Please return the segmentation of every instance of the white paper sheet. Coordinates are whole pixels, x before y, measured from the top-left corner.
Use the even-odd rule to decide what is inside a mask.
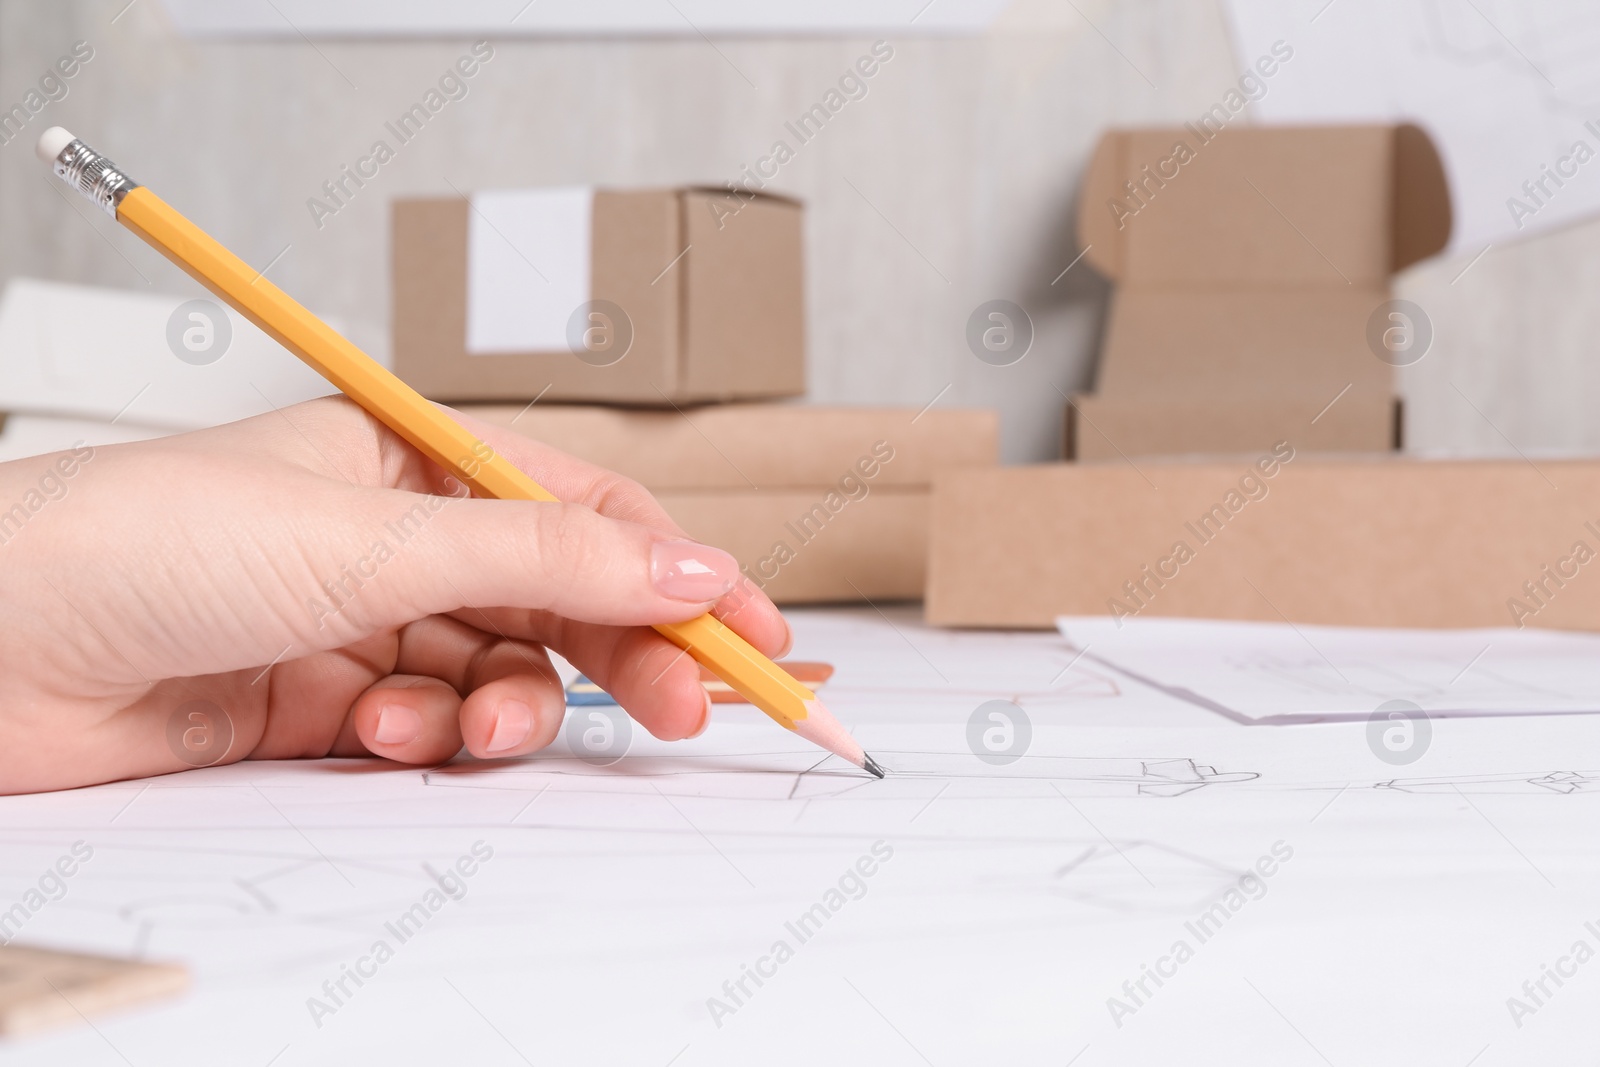
[[[0,412],[99,420],[170,429],[195,429],[237,420],[338,391],[321,377],[245,319],[208,297],[182,298],[19,278],[9,282],[0,303]]]
[[[1243,722],[1302,723],[1365,719],[1381,704],[1394,700],[1412,701],[1433,717],[1600,713],[1600,635],[1527,629],[1394,630],[1148,618],[1067,617],[1058,621],[1061,631],[1087,663]]]
[[[1517,1023],[1506,1002],[1594,933],[1600,857],[1589,844],[1600,829],[1600,716],[1439,720],[1426,755],[1402,768],[1374,756],[1361,723],[1252,728],[1081,658],[1058,636],[929,632],[905,611],[794,612],[798,657],[829,659],[838,670],[821,695],[877,757],[907,772],[876,783],[835,764],[749,710],[723,705],[703,738],[670,746],[638,736],[623,760],[599,769],[558,746],[538,759],[414,768],[363,762],[244,764],[46,796],[0,799],[0,916],[77,840],[94,849],[59,897],[26,918],[18,940],[189,961],[197,981],[187,998],[2,1048],[8,1063],[272,1063],[385,1062],[746,1064],[1316,1062],[1375,1064],[1564,1062],[1593,1029],[1588,963]],[[969,717],[989,700],[1014,698],[1032,723],[1032,744],[1016,764],[988,765],[968,745]]]
[[[1451,249],[1475,255],[1486,246],[1547,230],[1600,212],[1600,128],[1586,125],[1600,118],[1600,7],[1587,0],[1265,0],[1228,0],[1239,62],[1245,67],[1281,39],[1294,49],[1294,58],[1283,64],[1253,108],[1257,120],[1275,123],[1374,121],[1415,121],[1429,130],[1442,149],[1457,214]],[[1579,141],[1587,145],[1587,162],[1573,158]],[[1530,194],[1523,183],[1543,181],[1544,189]],[[1551,182],[1545,168],[1571,173]],[[1531,213],[1513,208],[1520,201]]]

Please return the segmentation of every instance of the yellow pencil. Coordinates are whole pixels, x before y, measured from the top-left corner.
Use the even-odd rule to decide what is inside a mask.
[[[58,126],[43,133],[36,150],[54,173],[161,253],[335,385],[341,391],[435,462],[455,473],[481,497],[553,502],[554,496],[456,422],[147,189],[132,181],[106,158]],[[654,627],[781,725],[880,778],[884,773],[811,692],[709,613],[685,622]]]

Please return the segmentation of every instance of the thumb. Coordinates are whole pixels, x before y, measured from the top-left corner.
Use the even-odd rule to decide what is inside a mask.
[[[367,620],[377,625],[401,625],[414,619],[468,607],[509,607],[548,611],[572,620],[609,625],[640,625],[687,620],[705,612],[734,587],[741,577],[736,559],[722,550],[675,537],[659,528],[606,517],[580,504],[440,497],[377,489],[379,511],[391,517],[382,523],[382,541],[393,548],[381,583],[386,592],[375,611],[389,618]]]

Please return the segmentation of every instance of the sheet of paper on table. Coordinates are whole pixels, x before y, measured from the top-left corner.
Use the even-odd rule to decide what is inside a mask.
[[[1587,1000],[1575,990],[1515,1028],[1504,1002],[1587,931],[1600,875],[1592,841],[1600,827],[1600,715],[1484,717],[1434,720],[1429,747],[1398,764],[1370,746],[1367,721],[1253,727],[1192,700],[1189,691],[1235,708],[1322,708],[1329,669],[1288,627],[1227,631],[1174,622],[1189,635],[1134,645],[1082,650],[1061,635],[931,632],[905,610],[795,611],[796,656],[835,665],[826,700],[894,774],[880,783],[822,756],[746,707],[723,705],[703,738],[664,745],[635,730],[620,748],[585,749],[585,730],[614,746],[625,721],[579,707],[553,749],[533,759],[414,768],[360,761],[247,763],[46,796],[0,798],[0,916],[17,942],[188,964],[194,990],[178,1001],[3,1046],[9,1064],[116,1061],[107,1045],[134,1063],[506,1062],[783,1063],[1165,1062],[1224,1047],[1241,1062],[1315,1062],[1307,1040],[1335,1063],[1469,1062],[1532,1062],[1588,1032]],[[1336,706],[1358,712],[1383,694],[1379,641],[1361,651],[1329,639],[1322,651],[1367,687]],[[1423,702],[1418,681],[1452,689],[1431,644],[1389,651],[1396,696]],[[93,853],[40,908],[6,912],[77,842]],[[1454,685],[1488,698],[1507,669],[1495,644]],[[1238,677],[1215,665],[1229,658],[1253,666]]]
[[[1149,618],[1063,617],[1059,629],[1086,663],[1242,723],[1277,724],[1364,720],[1383,702],[1412,701],[1434,719],[1491,715],[1600,714],[1600,635],[1531,629],[1398,630]]]

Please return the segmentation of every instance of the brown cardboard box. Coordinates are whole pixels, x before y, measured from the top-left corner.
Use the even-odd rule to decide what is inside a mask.
[[[935,481],[926,609],[929,622],[951,626],[1046,628],[1058,614],[1175,616],[1394,627],[1488,627],[1524,625],[1570,629],[1600,628],[1600,461],[1444,461],[1390,457],[1342,458],[1297,455],[1285,464],[1270,455],[1229,459],[1060,465],[946,472]]]
[[[651,489],[718,489],[741,490],[809,489],[834,484],[881,440],[893,447],[895,459],[881,466],[873,484],[930,489],[935,471],[945,467],[971,464],[991,466],[998,462],[998,416],[993,410],[930,409],[920,414],[913,409],[763,404],[720,405],[677,411],[644,411],[542,403],[534,405],[460,405],[457,410],[495,425],[510,428],[593,463],[624,474]]]
[[[621,307],[631,328],[631,344],[621,357],[563,349],[469,354],[467,350],[469,223],[475,205],[463,198],[397,200],[393,206],[393,347],[395,372],[425,395],[438,400],[581,400],[644,405],[793,396],[805,391],[802,209],[797,201],[764,194],[741,195],[737,212],[727,208],[726,190],[678,189],[594,192],[589,250],[591,298]],[[622,327],[607,318],[607,329],[622,337]]]
[[[816,407],[801,405],[730,405],[666,412],[539,404],[535,405],[465,405],[459,410],[632,477],[653,492],[670,515],[693,537],[731,552],[751,578],[779,603],[911,599],[922,596],[926,564],[929,498],[936,472],[960,465],[993,466],[998,460],[998,417],[994,411]]]
[[[768,491],[666,491],[655,493],[669,515],[693,538],[734,554],[744,572],[777,603],[921,599],[925,582],[930,492],[926,489],[879,485],[857,499],[837,495],[846,502],[838,512],[829,510],[828,489]]]
[[[1413,126],[1200,129],[1115,130],[1103,138],[1090,164],[1079,211],[1079,235],[1089,262],[1116,282],[1095,393],[1075,395],[1067,422],[1066,456],[1072,459],[1264,449],[1287,437],[1303,450],[1389,451],[1399,444],[1391,362],[1405,360],[1405,352],[1380,361],[1369,341],[1369,323],[1388,300],[1392,274],[1444,248],[1452,225],[1449,193],[1438,154],[1425,133]]]
[[[1122,458],[1115,448],[1124,442],[1137,439],[1144,454],[1172,456],[1187,453],[1204,443],[1204,454],[1246,453],[1264,440],[1294,440],[1303,451],[1383,451],[1396,447],[1399,439],[1400,403],[1382,396],[1350,391],[1331,407],[1320,397],[1320,406],[1326,409],[1320,417],[1310,398],[1291,395],[1242,395],[1208,399],[1205,408],[1198,411],[1192,398],[1148,396],[1136,399],[1081,397],[1066,412],[1069,441],[1075,436],[1087,458]],[[1357,442],[1366,442],[1369,447],[1356,449]]]

